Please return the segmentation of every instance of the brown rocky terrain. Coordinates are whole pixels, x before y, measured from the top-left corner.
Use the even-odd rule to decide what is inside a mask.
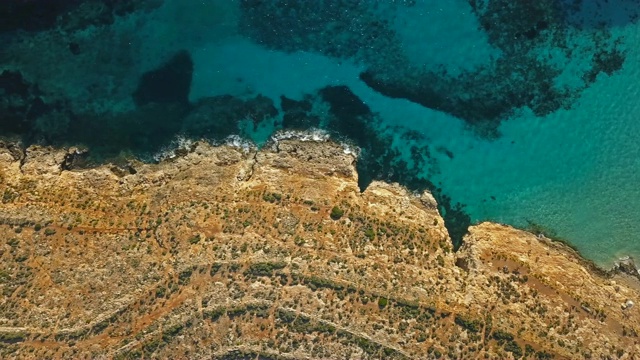
[[[93,169],[67,170],[75,151],[32,146],[25,151],[5,143],[0,148],[0,357],[7,359],[83,358],[350,359],[372,358],[531,359],[631,359],[640,357],[638,307],[631,305],[639,296],[632,280],[597,271],[566,246],[504,225],[484,223],[471,227],[461,250],[455,252],[431,194],[414,195],[397,185],[374,182],[362,193],[358,188],[353,156],[336,143],[282,140],[258,151],[198,143],[178,157],[156,164],[104,165]]]

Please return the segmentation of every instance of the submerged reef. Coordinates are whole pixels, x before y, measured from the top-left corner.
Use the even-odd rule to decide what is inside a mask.
[[[537,1],[469,0],[470,10],[476,15],[480,28],[487,36],[489,44],[499,51],[499,55],[483,65],[457,73],[449,73],[446,64],[433,68],[425,68],[423,64],[413,63],[403,52],[401,43],[393,27],[393,11],[385,12],[380,9],[385,2],[372,6],[369,2],[349,1],[344,6],[330,2],[305,2],[300,10],[295,6],[285,6],[278,0],[243,1],[241,28],[244,34],[261,45],[284,51],[314,51],[330,56],[353,60],[369,67],[359,76],[368,86],[386,96],[406,99],[435,110],[445,112],[463,120],[481,136],[491,138],[498,136],[500,123],[527,107],[537,116],[541,117],[563,108],[569,108],[584,89],[594,82],[599,74],[612,75],[624,65],[625,53],[609,30],[610,23],[603,21],[600,27],[586,28],[575,23],[583,10],[582,4],[575,3],[571,7],[558,0]],[[638,7],[627,3],[627,12],[638,13]],[[571,74],[564,71],[570,66],[579,70]],[[397,6],[410,6],[409,2],[400,2]],[[636,16],[630,16],[628,21],[635,21]],[[292,28],[297,36],[289,36]],[[593,60],[583,64],[584,58]]]
[[[49,0],[45,1],[33,0],[8,0],[0,2],[0,33],[21,30],[33,32],[46,30],[57,27],[67,31],[81,30],[93,25],[108,25],[114,22],[115,17],[125,15],[141,9],[150,9],[158,6],[162,1],[154,0],[110,0],[106,1],[94,0]]]
[[[139,107],[152,103],[164,103],[187,104],[193,75],[193,62],[190,55],[187,51],[180,51],[171,58],[168,62],[157,69],[143,73],[137,89],[133,94],[134,103]]]

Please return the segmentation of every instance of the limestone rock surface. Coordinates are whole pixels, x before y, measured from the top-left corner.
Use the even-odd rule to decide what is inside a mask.
[[[181,156],[155,164],[131,162],[129,171],[115,171],[111,164],[80,170],[64,170],[66,150],[32,146],[21,155],[7,144],[0,146],[0,358],[259,358],[263,359],[462,358],[518,359],[607,358],[631,359],[640,357],[638,307],[628,305],[638,301],[637,284],[630,278],[599,271],[564,245],[503,225],[484,223],[471,227],[462,248],[454,253],[444,222],[431,194],[412,194],[399,185],[374,182],[363,192],[357,187],[356,157],[334,142],[281,140],[258,151],[198,143]]]

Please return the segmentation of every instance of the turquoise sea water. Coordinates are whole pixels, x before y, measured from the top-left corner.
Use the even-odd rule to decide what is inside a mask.
[[[327,84],[346,84],[388,124],[398,124],[422,132],[431,144],[448,148],[455,156],[451,159],[439,153],[439,172],[433,179],[456,201],[466,204],[473,221],[490,220],[526,227],[528,219],[554,230],[558,236],[568,239],[586,256],[608,266],[621,255],[640,255],[640,122],[635,118],[638,113],[637,86],[640,80],[639,51],[632,45],[640,42],[638,24],[632,23],[613,30],[625,37],[627,59],[622,70],[612,76],[601,74],[595,84],[584,91],[571,109],[558,111],[538,118],[526,110],[501,124],[502,137],[496,140],[480,139],[457,119],[401,99],[389,99],[371,90],[358,79],[359,65],[307,52],[285,53],[264,49],[240,37],[223,39],[211,48],[204,48],[195,52],[196,74],[191,94],[193,98],[213,94],[246,91],[232,80],[241,75],[253,91],[277,98],[281,93],[295,98]],[[443,64],[454,70],[479,64],[499,52],[488,45],[465,1],[450,1],[434,7],[423,4],[426,9],[416,16],[415,9],[403,8],[397,21],[408,56],[431,66]],[[224,63],[235,56],[236,60],[227,68]],[[222,67],[225,71],[211,72]]]
[[[96,102],[92,112],[126,112],[136,107],[129,95],[136,87],[140,75],[165,63],[172,54],[185,49],[193,60],[193,75],[188,96],[191,103],[214,96],[231,95],[244,100],[262,94],[279,106],[281,96],[299,100],[328,86],[346,86],[375,114],[377,131],[394,136],[399,159],[412,163],[410,146],[421,145],[429,149],[428,163],[418,170],[455,203],[461,203],[473,222],[491,220],[522,227],[532,222],[543,226],[577,247],[585,256],[606,267],[623,254],[640,258],[640,131],[638,89],[640,77],[640,25],[631,16],[638,6],[631,1],[584,2],[580,11],[568,11],[562,2],[550,1],[566,11],[559,22],[564,31],[555,30],[554,14],[518,29],[523,20],[508,18],[490,6],[505,6],[497,1],[351,1],[301,2],[264,1],[273,7],[261,7],[260,2],[221,0],[197,1],[165,0],[161,6],[118,18],[108,31],[90,27],[72,35],[79,43],[95,38],[126,57],[126,66],[96,69],[96,56],[68,62],[75,72],[65,72],[64,81],[46,75],[40,62],[5,55],[6,69],[23,68],[26,75],[38,78],[44,91],[65,93],[78,103]],[[272,121],[263,121],[254,128],[245,123],[241,134],[263,144],[284,117],[281,111]],[[368,70],[377,82],[405,90],[403,97],[372,86],[361,75]],[[484,105],[502,98],[516,99],[494,112],[484,112]],[[320,117],[330,112],[326,104],[314,104],[312,113]],[[421,102],[405,92],[434,92]],[[407,143],[402,136],[411,130],[417,140]],[[622,66],[616,66],[616,53],[624,55]],[[535,18],[536,8],[514,10],[533,12],[527,18]],[[22,50],[17,42],[7,49]],[[490,30],[494,20],[499,30]],[[54,67],[65,69],[64,61]],[[547,66],[554,71],[538,70]]]

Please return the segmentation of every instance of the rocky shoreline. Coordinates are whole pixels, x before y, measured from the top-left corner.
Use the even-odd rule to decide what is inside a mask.
[[[640,284],[640,271],[632,256],[623,256],[618,259],[611,268],[607,269],[597,264],[592,260],[585,257],[573,247],[564,241],[558,241],[541,234],[537,234],[537,237],[542,241],[548,244],[551,244],[561,250],[570,254],[580,259],[584,266],[594,273],[604,277],[612,277],[623,274],[631,277]]]
[[[621,256],[611,268],[606,268],[585,257],[571,245],[564,240],[557,240],[542,233],[525,228],[523,230],[536,235],[540,241],[549,244],[580,259],[584,266],[600,276],[611,277],[622,274],[627,275],[638,281],[640,286],[640,271],[632,256]],[[333,141],[328,133],[320,129],[313,129],[305,131],[280,131],[274,134],[264,147],[275,148],[278,142],[290,140],[305,142],[322,142]],[[92,163],[88,164],[85,160],[90,152],[88,148],[69,147],[65,149],[64,163],[60,164],[62,171],[79,171],[101,166],[101,164]],[[156,163],[171,161],[184,156],[196,149],[197,142],[190,139],[179,139],[174,142],[172,147],[160,150],[153,158]],[[114,159],[115,163],[107,161],[112,171],[120,176],[135,173],[134,164],[143,164],[140,159],[134,157],[126,159]],[[4,149],[10,153],[15,160],[23,160],[26,156],[27,150],[19,139],[0,138],[0,148]],[[224,140],[217,142],[212,146],[228,146],[240,148],[244,151],[258,151],[257,147],[249,141],[244,140],[236,136],[232,136]],[[357,157],[359,152],[355,144],[339,143],[347,154],[353,154]]]

